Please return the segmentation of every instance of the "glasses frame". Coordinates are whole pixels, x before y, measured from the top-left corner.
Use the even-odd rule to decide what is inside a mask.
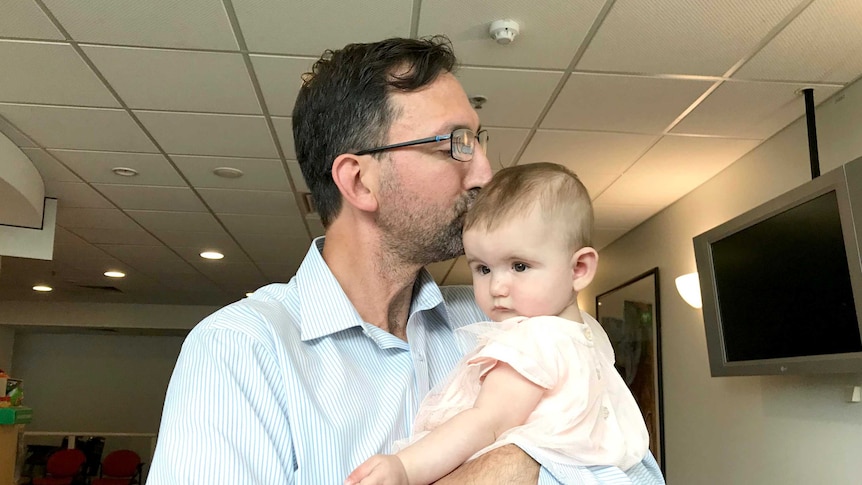
[[[448,134],[440,135],[387,145],[379,147],[357,151],[356,156],[377,153],[393,149],[437,142],[454,139],[456,132],[465,131],[473,135],[472,139],[476,140],[473,146],[479,145],[486,150],[489,139],[487,130],[481,129],[474,134],[472,130],[465,128],[458,128]],[[463,160],[456,157],[454,150],[454,144],[450,143],[449,153],[451,158],[460,162],[470,162],[473,158],[473,153],[468,160]],[[478,139],[484,135],[487,139],[485,144],[480,143]]]

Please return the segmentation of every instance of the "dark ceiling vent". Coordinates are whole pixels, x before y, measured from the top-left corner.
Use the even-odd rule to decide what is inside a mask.
[[[316,209],[311,193],[302,193],[302,198],[304,205],[304,210],[305,214],[309,214],[316,213]]]

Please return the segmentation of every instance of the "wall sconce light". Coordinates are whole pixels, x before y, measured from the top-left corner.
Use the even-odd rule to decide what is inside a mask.
[[[702,301],[698,276],[697,272],[686,274],[675,278],[675,284],[680,295],[686,303],[695,308],[702,308]]]

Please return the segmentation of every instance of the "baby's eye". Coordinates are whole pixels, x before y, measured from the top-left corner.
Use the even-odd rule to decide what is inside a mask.
[[[483,265],[478,265],[475,267],[475,271],[480,274],[485,275],[489,273],[490,273],[490,269],[487,266]]]
[[[513,270],[516,272],[522,272],[527,271],[528,267],[525,263],[517,262],[512,265]]]

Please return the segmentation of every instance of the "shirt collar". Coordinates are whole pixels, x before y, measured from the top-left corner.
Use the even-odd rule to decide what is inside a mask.
[[[315,239],[296,274],[296,282],[300,297],[301,339],[306,341],[333,334],[340,331],[357,326],[365,327],[369,325],[360,316],[322,257],[322,251],[326,238],[322,236]],[[413,295],[410,307],[410,318],[417,312],[433,309],[443,304],[443,298],[439,288],[431,275],[423,267],[420,271],[414,284]]]

